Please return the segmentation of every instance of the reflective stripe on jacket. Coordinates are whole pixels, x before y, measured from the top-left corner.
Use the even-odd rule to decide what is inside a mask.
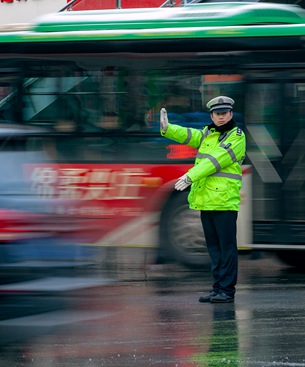
[[[198,151],[194,166],[186,173],[192,181],[191,190],[188,198],[191,209],[200,210],[229,210],[238,211],[241,198],[240,191],[242,184],[242,170],[241,165],[245,156],[246,146],[246,142],[245,135],[241,129],[236,127],[222,134],[218,133],[213,127],[210,131],[207,126],[202,130],[182,127],[178,125],[169,124],[166,133],[161,131],[161,135],[166,137],[179,143],[187,145],[197,149]]]

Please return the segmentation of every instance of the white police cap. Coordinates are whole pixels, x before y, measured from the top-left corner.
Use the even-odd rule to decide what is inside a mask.
[[[232,110],[233,109],[233,105],[235,102],[232,98],[225,96],[219,96],[210,100],[206,105],[209,109],[211,113],[214,112],[218,113],[221,112],[227,112]]]

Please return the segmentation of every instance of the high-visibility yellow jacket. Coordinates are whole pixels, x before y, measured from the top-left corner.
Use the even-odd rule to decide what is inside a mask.
[[[187,173],[188,177],[192,180],[191,190],[188,197],[189,204],[191,209],[214,211],[227,210],[238,211],[241,198],[240,191],[242,184],[242,169],[241,165],[245,156],[246,148],[246,142],[245,135],[241,129],[236,126],[230,130],[223,133],[218,132],[213,126],[209,131],[207,126],[202,130],[182,127],[178,125],[169,124],[166,132],[161,131],[161,135],[180,143],[185,144],[197,149],[198,151],[194,166]]]

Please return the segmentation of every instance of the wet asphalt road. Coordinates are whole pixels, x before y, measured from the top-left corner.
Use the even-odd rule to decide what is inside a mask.
[[[34,315],[12,321],[7,320],[0,323],[0,332],[11,332],[13,325],[20,338],[0,348],[0,366],[11,367],[84,367],[171,366],[175,367],[238,366],[242,367],[263,366],[305,366],[305,272],[289,268],[270,255],[265,253],[259,260],[247,255],[240,256],[239,279],[235,304],[202,304],[198,302],[199,296],[210,289],[211,276],[209,270],[195,271],[172,265],[153,266],[148,264],[146,255],[139,258],[133,254],[128,257],[124,255],[116,264],[101,262],[101,269],[94,275],[106,281],[102,285],[79,291],[66,292],[61,296],[65,301],[66,308],[52,311],[46,314]]]

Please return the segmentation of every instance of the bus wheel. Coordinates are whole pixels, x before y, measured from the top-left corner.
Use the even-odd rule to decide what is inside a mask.
[[[293,267],[300,268],[304,269],[305,261],[305,251],[296,251],[298,250],[292,251],[288,251],[282,250],[284,251],[279,250],[281,251],[277,251],[277,255],[282,262],[288,265]]]
[[[173,260],[186,266],[189,268],[201,268],[203,269],[208,266],[210,262],[206,247],[205,239],[200,219],[200,211],[190,210],[188,204],[187,199],[188,191],[184,192],[178,192],[173,194],[163,211],[161,216],[160,235],[161,252],[165,254],[166,259]]]

